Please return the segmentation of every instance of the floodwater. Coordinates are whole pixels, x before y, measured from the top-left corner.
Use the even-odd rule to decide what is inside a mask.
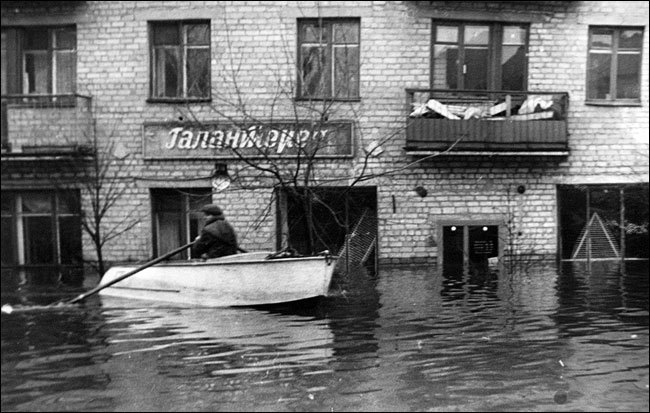
[[[649,411],[648,262],[628,263],[623,275],[612,264],[594,263],[590,272],[578,265],[559,271],[548,269],[512,275],[470,276],[442,276],[427,268],[382,269],[374,278],[361,271],[337,281],[331,297],[288,307],[220,309],[182,308],[94,296],[81,305],[49,307],[42,305],[76,296],[83,288],[21,286],[2,289],[2,304],[11,304],[16,310],[2,316],[2,411],[509,411]]]

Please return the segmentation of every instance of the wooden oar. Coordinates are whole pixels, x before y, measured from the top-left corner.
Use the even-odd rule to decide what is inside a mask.
[[[88,297],[114,284],[139,272],[143,270],[169,258],[192,246],[197,240],[180,247],[162,256],[150,261],[135,269],[126,273],[111,281],[105,284],[101,284],[89,291],[85,293],[80,295],[73,299],[67,302],[67,304],[73,304],[83,300]]]

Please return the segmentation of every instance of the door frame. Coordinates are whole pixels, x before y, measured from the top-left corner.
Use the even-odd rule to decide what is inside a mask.
[[[456,219],[449,217],[442,218],[436,222],[436,235],[438,248],[437,267],[439,272],[442,273],[444,266],[444,233],[443,228],[447,226],[453,226],[462,227],[463,235],[463,269],[469,268],[469,226],[497,226],[498,230],[498,255],[499,269],[502,265],[507,235],[506,221],[493,217],[489,217],[482,219],[479,215],[475,218],[467,218],[467,217]]]

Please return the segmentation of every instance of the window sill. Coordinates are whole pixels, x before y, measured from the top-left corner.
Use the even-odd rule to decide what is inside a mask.
[[[343,98],[316,97],[296,97],[293,99],[297,102],[322,101],[345,102],[360,102],[361,98],[360,97],[354,98],[349,98],[341,99]]]
[[[212,98],[190,98],[192,99],[184,98],[149,98],[145,101],[148,103],[154,103],[177,104],[181,104],[208,103],[212,102]]]
[[[640,101],[608,100],[586,100],[585,105],[596,106],[622,107],[641,107],[642,105]]]

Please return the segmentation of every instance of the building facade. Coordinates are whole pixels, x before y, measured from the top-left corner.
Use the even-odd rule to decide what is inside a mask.
[[[98,258],[94,243],[102,242],[102,259],[110,262],[148,259],[192,241],[202,226],[201,205],[218,202],[237,231],[241,248],[250,250],[292,247],[303,253],[331,249],[352,263],[437,264],[438,268],[477,265],[513,256],[527,260],[644,259],[648,258],[648,3],[587,1],[492,2],[382,1],[341,2],[217,2],[83,1],[75,2],[2,2],[2,266],[72,265]],[[83,230],[101,212],[101,226],[90,232]]]

